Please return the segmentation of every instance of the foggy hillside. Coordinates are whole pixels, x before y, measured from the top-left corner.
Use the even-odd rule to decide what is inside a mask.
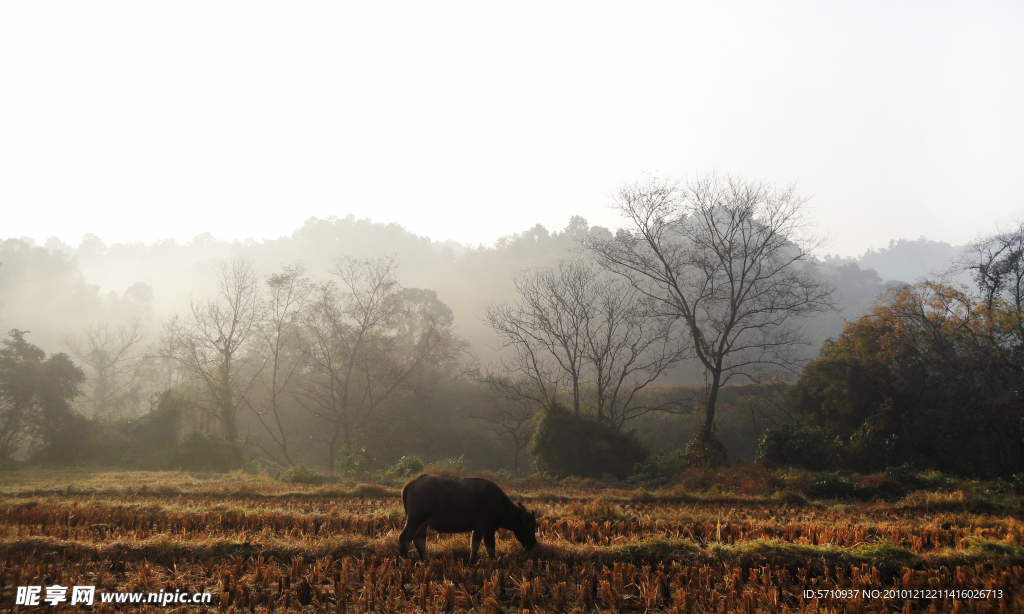
[[[0,328],[30,330],[32,341],[50,352],[62,351],[61,337],[103,322],[113,325],[139,317],[148,343],[156,339],[161,322],[188,311],[189,297],[202,298],[213,292],[217,265],[240,256],[253,259],[259,273],[268,275],[291,263],[302,262],[313,280],[327,279],[339,256],[367,257],[393,254],[399,262],[398,279],[406,287],[431,289],[452,309],[458,334],[469,341],[472,353],[485,364],[494,357],[491,349],[498,340],[483,320],[485,306],[514,299],[513,273],[530,268],[553,266],[578,248],[579,240],[588,235],[610,233],[606,228],[589,226],[583,218],[575,216],[564,229],[550,231],[540,225],[499,239],[493,246],[471,246],[414,235],[400,226],[348,218],[310,219],[300,228],[283,238],[228,242],[204,233],[183,244],[170,239],[152,244],[133,243],[108,245],[99,237],[87,234],[76,248],[52,239],[41,247],[26,239],[8,239],[0,245]],[[948,270],[959,250],[955,246],[923,239],[891,241],[888,248],[868,251],[858,258],[825,257],[819,267],[836,289],[837,312],[817,316],[803,328],[811,340],[809,351],[815,353],[823,340],[840,332],[843,322],[864,313],[883,290],[895,282],[911,282]],[[677,381],[693,381],[685,367],[671,378]]]
[[[886,248],[870,249],[857,258],[826,257],[826,261],[839,262],[855,262],[862,269],[869,269],[875,271],[883,281],[898,281],[913,283],[925,277],[936,278],[947,273],[961,253],[962,246],[953,246],[946,242],[934,241],[922,237],[915,240],[900,239],[890,241]],[[970,283],[969,277],[956,280],[964,283]]]

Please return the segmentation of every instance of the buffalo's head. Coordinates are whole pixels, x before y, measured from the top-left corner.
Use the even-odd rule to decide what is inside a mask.
[[[537,524],[535,513],[527,511],[521,502],[517,505],[518,515],[516,525],[513,532],[518,541],[528,550],[536,546],[537,542],[536,534]]]

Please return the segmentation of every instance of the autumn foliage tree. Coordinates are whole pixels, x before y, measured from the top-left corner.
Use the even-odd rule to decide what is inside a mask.
[[[1007,476],[1024,470],[1024,340],[1021,335],[1022,314],[1016,305],[998,297],[974,295],[965,288],[931,282],[891,290],[867,315],[847,324],[839,338],[825,343],[818,358],[807,364],[790,397],[803,419],[838,438],[845,462],[864,471],[906,464],[968,475]]]

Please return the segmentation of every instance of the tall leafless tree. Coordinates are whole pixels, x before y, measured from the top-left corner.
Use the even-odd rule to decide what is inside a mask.
[[[689,348],[679,336],[679,327],[673,325],[673,319],[660,312],[650,299],[620,278],[591,271],[591,286],[588,290],[590,310],[584,324],[585,332],[584,352],[595,390],[595,405],[599,418],[608,418],[617,428],[622,428],[626,422],[650,411],[675,411],[675,404],[650,405],[637,403],[638,393],[658,378],[666,370],[687,356]],[[576,266],[591,267],[578,262]]]
[[[530,400],[541,406],[555,397],[560,387],[570,391],[574,413],[578,415],[582,404],[590,397],[600,419],[607,419],[620,428],[630,419],[655,408],[635,404],[637,393],[683,357],[684,347],[673,332],[670,319],[651,307],[651,302],[624,281],[601,271],[581,258],[562,261],[557,269],[531,270],[516,276],[515,281],[520,297],[517,302],[489,307],[486,320],[502,338],[500,349],[508,351],[499,366],[486,373],[481,379],[506,400]]]
[[[289,448],[284,406],[295,381],[296,374],[303,365],[307,348],[302,338],[302,315],[313,289],[302,264],[284,266],[279,273],[268,275],[264,280],[266,289],[258,324],[255,328],[254,360],[261,375],[256,381],[257,393],[246,397],[245,402],[270,437],[274,445],[274,451],[263,450],[280,464],[289,466],[294,464],[293,453]]]
[[[486,428],[499,437],[507,439],[511,442],[513,453],[513,469],[516,476],[520,475],[521,457],[528,446],[534,431],[533,422],[537,409],[534,403],[528,400],[496,397],[491,399],[491,405],[480,414],[475,417],[483,422]]]
[[[242,358],[259,319],[261,310],[260,280],[251,260],[237,259],[229,263],[222,264],[217,274],[217,292],[214,297],[202,300],[190,299],[190,320],[178,329],[178,341],[174,346],[176,359],[200,378],[213,400],[224,439],[231,442],[238,441],[237,411],[249,393],[255,378],[255,374],[244,382],[239,381],[238,373]]]
[[[996,301],[1001,299],[1007,301],[1019,313],[1024,313],[1024,222],[1018,222],[1016,228],[980,239],[969,244],[961,264],[962,268],[970,272],[986,300],[988,307],[992,309]]]
[[[87,327],[83,337],[73,334],[63,336],[61,342],[72,356],[86,365],[90,372],[88,379],[90,385],[87,402],[93,415],[106,418],[120,418],[125,414],[134,396],[137,405],[138,390],[133,387],[136,382],[136,371],[143,357],[141,349],[142,337],[139,318],[135,318],[123,325],[114,327],[106,323]]]
[[[516,275],[514,280],[520,299],[512,304],[505,303],[486,308],[487,323],[501,336],[500,350],[510,350],[510,354],[502,360],[500,370],[487,376],[488,383],[511,398],[517,396],[543,404],[555,397],[559,388],[563,387],[571,391],[573,412],[579,416],[586,358],[586,323],[591,307],[587,293],[592,283],[592,271],[564,260],[557,269],[532,270]]]
[[[622,187],[615,199],[615,206],[629,223],[611,239],[588,239],[587,247],[607,269],[625,277],[638,292],[656,302],[665,313],[684,322],[693,351],[709,375],[701,438],[712,435],[719,390],[738,375],[752,379],[797,368],[796,347],[804,343],[795,324],[798,317],[831,309],[830,288],[805,267],[815,243],[804,236],[806,225],[804,214],[805,201],[793,186],[780,189],[768,183],[710,174],[683,185],[655,179]]]
[[[394,258],[363,259],[341,258],[333,272],[342,283],[327,282],[319,285],[305,317],[311,343],[306,381],[298,397],[308,410],[325,423],[327,428],[323,438],[328,448],[328,466],[333,471],[339,452],[352,453],[361,433],[373,425],[381,409],[407,388],[414,373],[427,365],[445,360],[463,348],[453,335],[451,319],[439,319],[422,310],[410,309],[408,297],[395,277],[397,266]]]

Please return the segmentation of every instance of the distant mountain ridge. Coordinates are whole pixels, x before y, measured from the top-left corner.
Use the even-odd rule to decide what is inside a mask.
[[[854,258],[846,258],[830,255],[824,258],[824,262],[838,265],[855,262],[862,270],[874,270],[883,281],[898,281],[908,283],[914,283],[925,278],[934,279],[947,274],[953,269],[964,248],[940,241],[934,241],[921,237],[915,240],[902,239],[891,240],[886,248],[869,249],[861,256]],[[968,283],[970,278],[954,274],[954,279]]]

